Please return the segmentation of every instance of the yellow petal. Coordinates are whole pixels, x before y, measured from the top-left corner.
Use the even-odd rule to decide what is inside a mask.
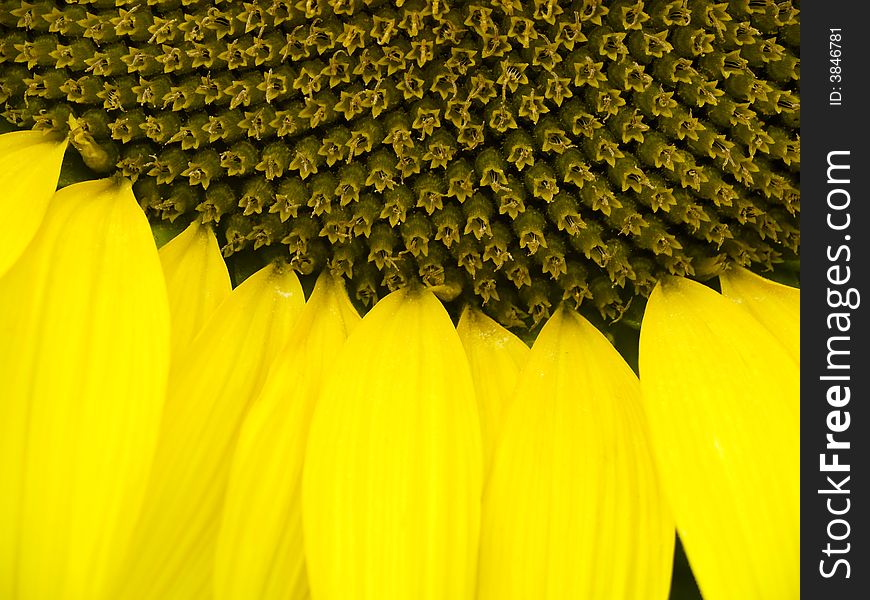
[[[657,600],[668,596],[675,533],[663,499],[651,455],[636,376],[602,334],[578,314],[561,308],[542,329],[520,376],[513,401],[508,408],[484,496],[478,600],[562,600],[571,598]]]
[[[446,311],[430,291],[400,290],[384,298],[368,313],[349,338],[327,378],[311,426],[303,479],[303,516],[307,564],[313,599],[323,600],[469,600],[474,596],[482,471],[480,429],[472,381],[462,346]]]
[[[67,599],[100,598],[119,569],[118,558],[128,542],[143,495],[157,435],[169,363],[169,318],[166,294],[157,253],[150,230],[129,186],[102,180],[71,185],[55,194],[43,223],[26,251],[0,282],[0,457],[0,598],[11,600],[37,598]]]
[[[678,278],[658,286],[650,297],[642,325],[640,344],[640,369],[643,394],[662,480],[673,510],[679,533],[705,600],[755,600],[799,597],[799,368],[782,346],[748,311],[701,284]]]
[[[518,337],[478,310],[465,309],[456,329],[468,357],[477,397],[481,425],[484,454],[484,472],[488,472],[488,467],[500,428],[505,406],[512,397],[518,376],[528,357],[529,349]]]
[[[167,400],[154,467],[146,499],[146,508],[136,530],[135,542],[127,561],[128,574],[113,597],[129,599],[150,598],[187,600],[200,597],[210,589],[217,533],[232,453],[240,427],[249,406],[259,393],[268,370],[279,350],[287,341],[289,332],[303,305],[303,293],[296,275],[285,267],[269,266],[252,275],[229,295],[185,352],[173,360],[167,391]]]
[[[49,202],[56,189],[63,155],[67,144],[66,140],[59,141],[38,131],[20,131],[0,135],[0,215],[4,215],[0,222],[0,275],[6,272],[20,256],[35,234],[42,220]]]
[[[214,233],[197,219],[182,232],[161,248],[159,252],[167,287],[172,325],[172,336],[173,356],[181,351],[189,344],[221,302],[228,296],[232,289],[229,275]]]
[[[327,367],[334,362],[350,331],[360,319],[347,296],[343,283],[324,274],[318,281],[312,294],[290,336],[290,341],[274,364],[258,399],[244,423],[233,461],[216,556],[214,593],[216,599],[259,600],[306,600],[309,596],[303,548],[301,504],[301,480],[304,455],[311,416]]]
[[[722,291],[725,296],[741,304],[768,329],[770,333],[784,345],[796,362],[800,365],[800,290],[765,279],[745,269],[735,267],[720,276]]]

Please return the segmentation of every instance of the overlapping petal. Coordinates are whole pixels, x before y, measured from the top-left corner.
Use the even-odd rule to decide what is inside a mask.
[[[800,290],[766,279],[743,268],[735,267],[724,273],[720,278],[723,295],[741,304],[768,329],[770,333],[784,345],[799,365],[800,355]]]
[[[257,396],[272,362],[286,342],[291,328],[303,306],[303,293],[295,272],[282,265],[273,265],[260,270],[235,289],[219,307],[187,350],[173,360],[167,391],[167,401],[153,473],[148,487],[146,509],[138,523],[133,546],[127,558],[127,577],[116,590],[115,597],[128,599],[151,598],[188,600],[205,596],[210,590],[217,534],[232,454],[241,424],[250,405]]]
[[[241,433],[233,462],[216,557],[214,595],[216,599],[305,600],[309,597],[302,536],[301,491],[302,470],[310,420],[325,373],[334,363],[349,333],[361,319],[348,299],[342,282],[327,274],[320,277],[280,357],[275,361],[260,396],[248,415]]]
[[[477,396],[481,426],[485,471],[487,472],[501,425],[504,409],[513,395],[518,376],[528,357],[529,349],[522,340],[477,309],[465,309],[456,328],[468,358]]]
[[[20,257],[39,227],[49,202],[56,189],[62,160],[67,144],[66,140],[60,140],[38,131],[20,131],[0,135],[0,214],[5,215],[0,222],[0,276]]]
[[[229,274],[213,231],[196,219],[182,232],[162,247],[159,252],[167,287],[172,325],[172,337],[173,355],[181,352],[193,339],[216,309],[232,290]]]
[[[146,220],[128,185],[102,180],[71,185],[56,193],[32,243],[0,282],[0,533],[0,597],[8,600],[42,598],[78,600],[102,598],[112,580],[119,576],[119,559],[130,538],[133,522],[141,504],[159,427],[169,364],[169,318],[166,293],[157,252]],[[38,154],[60,152],[55,145],[41,144],[19,156],[45,162]],[[42,183],[34,186],[42,194]]]
[[[482,475],[480,428],[472,381],[464,351],[446,311],[429,291],[403,289],[386,297],[370,311],[349,338],[329,374],[311,426],[303,479],[303,516],[305,543],[312,597],[321,600],[470,600],[474,596]]]
[[[506,414],[484,498],[478,600],[594,598],[652,600],[668,597],[674,538],[673,525],[663,500],[650,451],[637,378],[601,333],[572,310],[561,309],[545,324],[534,345]]]
[[[682,541],[705,600],[795,598],[799,597],[799,366],[783,344],[743,306],[696,282],[675,278],[657,286],[649,300],[642,326],[640,345],[640,376],[657,461]]]

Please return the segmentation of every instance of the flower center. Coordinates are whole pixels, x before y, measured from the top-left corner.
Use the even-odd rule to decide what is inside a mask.
[[[305,273],[331,269],[346,276],[360,301],[369,302],[415,279],[433,283],[459,302],[474,301],[505,324],[540,321],[563,299],[575,305],[586,300],[606,318],[617,319],[636,295],[646,296],[659,278],[671,274],[710,278],[729,263],[766,268],[796,255],[799,247],[799,11],[771,3],[655,2],[454,2],[357,0],[295,1],[100,0],[65,3],[16,1],[0,20],[0,110],[12,124],[66,132],[92,170],[119,173],[135,181],[136,194],[152,221],[200,218],[216,227],[225,256],[269,251]]]

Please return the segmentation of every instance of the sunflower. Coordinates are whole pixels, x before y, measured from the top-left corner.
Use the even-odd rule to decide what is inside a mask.
[[[673,568],[677,533],[705,600],[796,598],[799,594],[799,291],[754,272],[793,281],[799,246],[798,11],[787,2],[477,2],[345,0],[224,2],[99,0],[79,3],[7,2],[0,9],[0,103],[5,119],[24,130],[0,135],[0,208],[5,209],[0,254],[0,592],[2,598],[155,599],[661,599],[678,596],[685,574]]]

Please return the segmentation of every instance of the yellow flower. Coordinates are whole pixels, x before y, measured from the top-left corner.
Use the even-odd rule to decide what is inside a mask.
[[[7,1],[0,10],[0,117],[24,131],[0,138],[0,600],[663,600],[668,596],[678,531],[706,600],[782,600],[798,596],[799,293],[746,272],[797,263],[800,244],[800,18],[793,2],[428,0],[153,0]]]

